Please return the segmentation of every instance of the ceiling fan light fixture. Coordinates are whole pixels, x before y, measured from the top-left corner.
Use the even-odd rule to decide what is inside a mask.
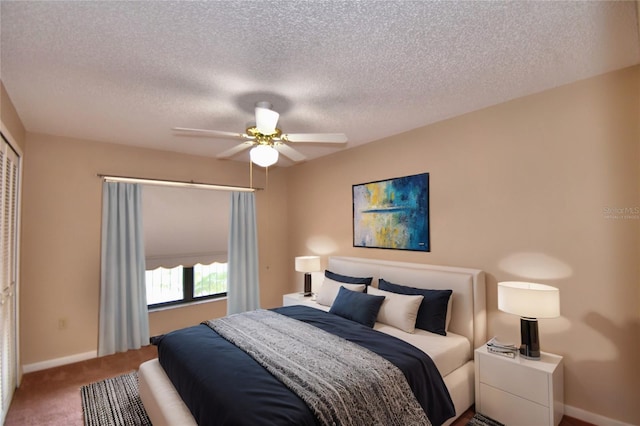
[[[263,102],[259,102],[256,106],[255,109],[256,127],[258,131],[264,135],[271,135],[275,133],[279,117],[279,113],[270,109],[269,107],[262,106]],[[271,106],[267,102],[266,105]]]
[[[277,150],[271,146],[265,145],[258,145],[251,149],[250,153],[250,157],[251,161],[259,166],[264,167],[268,167],[274,164],[278,161],[279,154]]]

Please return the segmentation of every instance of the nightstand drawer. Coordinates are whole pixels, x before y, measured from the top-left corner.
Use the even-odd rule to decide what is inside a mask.
[[[519,359],[512,360],[508,360],[496,355],[488,355],[482,356],[476,361],[480,363],[480,382],[519,396],[547,407],[549,406],[549,394],[548,375],[541,371],[530,368],[523,368],[519,363]]]
[[[480,388],[481,413],[493,419],[497,419],[506,425],[533,426],[549,425],[550,421],[548,408],[528,400],[481,383]]]

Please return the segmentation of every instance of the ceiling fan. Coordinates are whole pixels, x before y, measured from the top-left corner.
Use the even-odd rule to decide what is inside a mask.
[[[271,166],[277,162],[279,153],[281,153],[293,161],[298,162],[307,159],[304,155],[289,146],[288,143],[343,143],[347,142],[346,134],[338,133],[282,133],[281,129],[276,127],[279,117],[279,113],[273,110],[270,102],[262,101],[255,104],[255,126],[248,127],[245,133],[238,133],[223,131],[174,127],[172,131],[209,135],[213,137],[232,139],[243,139],[243,142],[217,155],[217,158],[229,158],[251,147],[250,156],[252,162],[263,167]]]

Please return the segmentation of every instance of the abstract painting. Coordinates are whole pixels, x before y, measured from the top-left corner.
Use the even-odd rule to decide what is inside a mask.
[[[353,247],[382,248],[430,252],[429,207],[429,173],[420,174],[354,185],[352,186],[353,200]]]

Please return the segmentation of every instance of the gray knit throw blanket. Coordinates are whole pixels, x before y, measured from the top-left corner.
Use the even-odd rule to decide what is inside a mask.
[[[247,353],[297,395],[306,403],[322,425],[382,425],[387,426],[432,425],[415,397],[402,372],[394,364],[365,348],[308,324],[271,311],[256,310],[204,322],[221,336]]]

